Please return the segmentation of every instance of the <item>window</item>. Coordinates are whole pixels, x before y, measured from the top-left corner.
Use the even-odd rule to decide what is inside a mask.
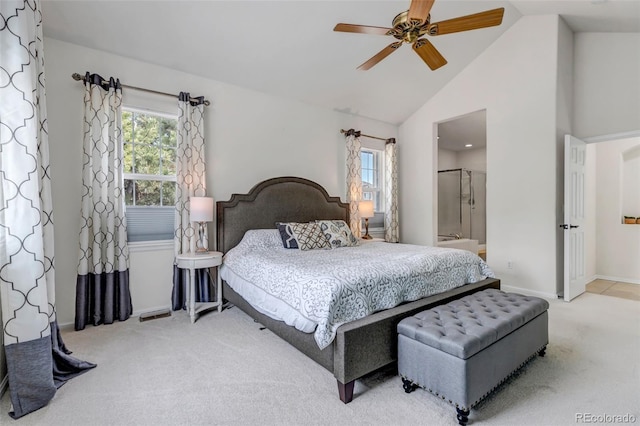
[[[621,195],[622,214],[625,218],[630,217],[637,217],[634,223],[639,223],[640,215],[640,145],[638,145],[622,152]],[[628,223],[626,222],[623,217],[623,223]]]
[[[384,211],[384,197],[383,189],[384,183],[382,174],[383,158],[383,151],[371,149],[361,149],[361,163],[363,194],[363,200],[373,200],[374,208],[375,213]]]
[[[177,140],[176,135],[177,117],[125,108],[122,114],[123,142],[123,167],[128,238],[129,242],[168,240],[173,239],[176,189],[176,156]]]

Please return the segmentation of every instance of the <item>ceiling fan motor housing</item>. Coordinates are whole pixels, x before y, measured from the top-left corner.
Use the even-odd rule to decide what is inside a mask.
[[[430,21],[431,17],[429,13],[425,21],[415,20],[410,20],[408,16],[409,12],[408,10],[397,15],[394,19],[392,23],[393,28],[388,33],[397,39],[407,43],[412,43],[420,37],[430,32]]]

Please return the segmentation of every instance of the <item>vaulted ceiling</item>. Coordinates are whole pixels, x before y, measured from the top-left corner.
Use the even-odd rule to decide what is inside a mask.
[[[432,72],[408,45],[404,45],[369,71],[357,71],[358,66],[396,39],[386,36],[334,32],[333,27],[339,22],[389,27],[397,14],[408,9],[410,0],[377,1],[267,1],[190,1],[186,0],[164,1],[57,1],[45,0],[43,4],[44,35],[48,37],[109,52],[266,93],[394,124],[402,122],[472,61],[523,15],[536,14],[560,14],[574,32],[640,32],[640,0],[490,1],[437,0],[431,10],[431,21],[436,22],[500,7],[506,8],[501,26],[465,32],[428,38],[447,60],[448,64]]]

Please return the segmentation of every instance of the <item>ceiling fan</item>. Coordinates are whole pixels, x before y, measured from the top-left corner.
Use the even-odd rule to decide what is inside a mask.
[[[361,70],[368,70],[392,53],[404,43],[411,43],[414,50],[433,71],[447,64],[446,60],[429,40],[420,37],[426,35],[435,36],[501,25],[505,8],[499,8],[434,23],[430,23],[431,17],[429,12],[436,0],[411,0],[409,10],[399,14],[394,18],[391,28],[340,23],[334,27],[334,31],[378,35],[389,35],[399,40],[390,44],[357,68]]]

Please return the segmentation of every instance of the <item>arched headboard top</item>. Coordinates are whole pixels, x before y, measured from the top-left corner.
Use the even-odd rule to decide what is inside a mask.
[[[254,229],[275,229],[275,222],[307,222],[320,219],[343,220],[349,224],[349,208],[347,203],[343,203],[340,198],[330,196],[322,186],[310,180],[298,177],[287,176],[268,179],[257,184],[246,194],[233,194],[228,201],[220,201],[216,203],[217,211],[217,250],[225,253],[239,243],[247,230]]]

